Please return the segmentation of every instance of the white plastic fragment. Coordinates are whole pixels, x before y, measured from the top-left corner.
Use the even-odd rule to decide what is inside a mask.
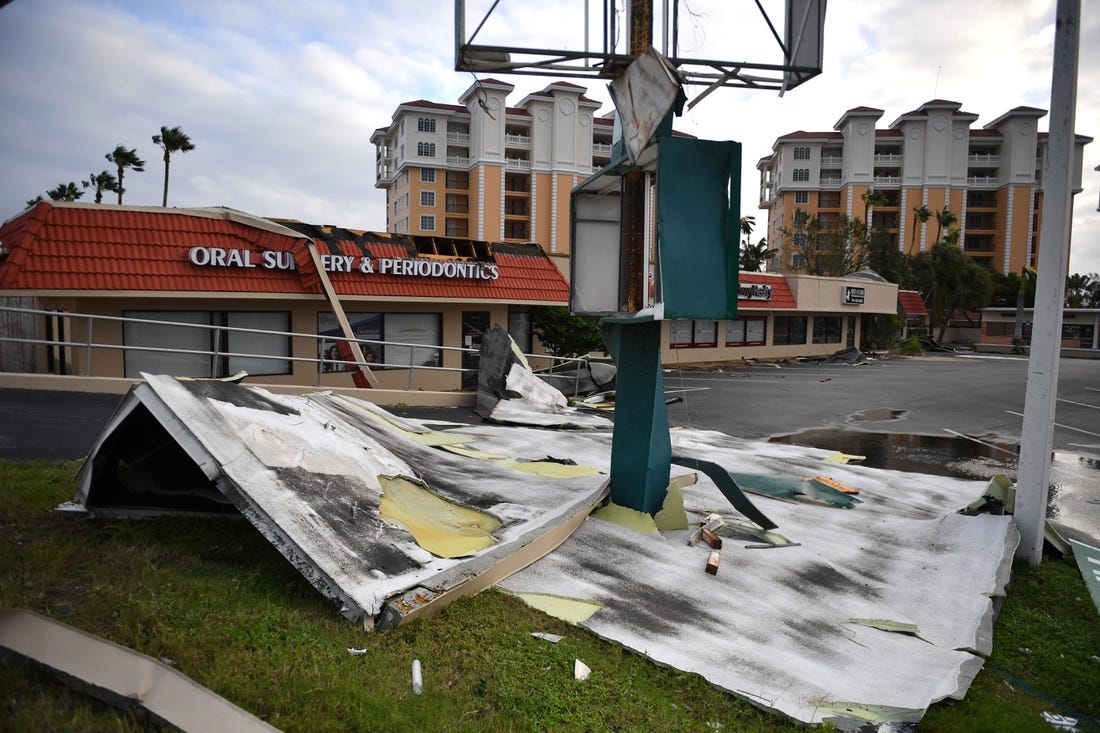
[[[531,632],[531,636],[556,644],[564,638],[563,636],[545,632]]]
[[[1071,717],[1043,711],[1042,716],[1046,722],[1056,729],[1063,730],[1075,731],[1078,720]]]
[[[365,648],[360,649],[352,648],[346,648],[349,655],[357,656],[364,655],[369,651]]]
[[[574,670],[574,678],[579,681],[587,680],[591,671],[588,666],[578,659],[575,659]]]
[[[414,694],[419,695],[422,693],[422,678],[421,665],[419,659],[414,659],[412,663],[412,687]]]

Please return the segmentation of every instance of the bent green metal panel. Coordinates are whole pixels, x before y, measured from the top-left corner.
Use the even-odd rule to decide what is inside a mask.
[[[740,228],[740,186],[741,144],[736,142],[703,140],[668,136],[661,138],[658,146],[657,189],[658,245],[665,318],[733,319],[737,314],[738,239]]]

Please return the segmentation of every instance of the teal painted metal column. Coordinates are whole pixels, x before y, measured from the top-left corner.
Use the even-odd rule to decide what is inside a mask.
[[[663,379],[660,360],[661,322],[652,320],[607,318],[600,323],[601,332],[616,364],[616,401],[610,475],[610,498],[616,504],[651,514],[661,509],[669,482],[671,461],[671,442],[664,398]]]

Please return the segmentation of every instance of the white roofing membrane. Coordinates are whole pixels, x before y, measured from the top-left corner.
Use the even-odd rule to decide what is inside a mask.
[[[964,694],[992,646],[993,597],[1004,595],[1018,534],[1010,517],[956,513],[983,493],[986,483],[824,462],[828,451],[736,439],[714,431],[672,430],[674,454],[713,461],[734,472],[808,477],[823,475],[859,490],[860,503],[850,510],[817,503],[790,503],[752,494],[752,500],[796,546],[750,550],[761,543],[725,537],[717,576],[704,572],[710,547],[687,545],[688,529],[648,535],[590,517],[563,545],[499,584],[508,591],[546,593],[604,604],[581,625],[663,664],[700,675],[732,694],[808,723],[834,718],[917,721],[932,702]],[[497,425],[463,426],[438,432],[427,441],[410,439],[428,425],[388,416],[366,401],[326,394],[286,396],[234,385],[151,376],[126,398],[150,410],[209,477],[321,592],[343,603],[348,617],[376,614],[387,598],[413,587],[446,587],[484,569],[603,495],[605,474],[562,479],[518,472],[501,462],[448,452],[424,443],[463,440],[464,447],[521,460],[567,459],[608,472],[612,439],[611,430],[559,430]],[[467,558],[439,559],[417,546],[410,534],[378,517],[379,473],[417,477],[441,497],[488,512],[503,520],[497,544]],[[696,524],[714,511],[735,522],[739,516],[705,474],[684,490],[685,509]],[[83,471],[78,499],[96,493],[91,470]],[[892,624],[916,626],[915,634],[875,628]],[[131,403],[107,429],[115,429],[135,407]],[[107,452],[111,444],[103,438],[93,454]],[[673,476],[690,472],[674,465]]]

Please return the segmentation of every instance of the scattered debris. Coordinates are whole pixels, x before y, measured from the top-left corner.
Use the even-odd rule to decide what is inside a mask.
[[[718,550],[722,548],[722,541],[720,537],[711,530],[704,527],[700,529],[703,540],[712,548]]]
[[[659,530],[654,518],[650,514],[619,505],[609,501],[606,505],[592,513],[591,517],[613,523],[647,534],[659,535]]]
[[[272,732],[277,729],[197,683],[190,678],[153,658],[30,611],[18,609],[0,609],[0,648],[42,667],[86,693],[120,709],[135,711],[147,724],[196,733],[215,730],[237,733]]]
[[[654,521],[657,528],[663,531],[686,529],[688,525],[688,519],[684,507],[683,489],[673,479],[670,483],[662,507],[654,516]]]
[[[700,471],[707,476],[738,511],[764,529],[774,529],[777,525],[760,512],[744,493],[738,485],[732,474],[718,464],[713,462],[674,454],[671,459],[671,463]]]
[[[708,574],[717,575],[717,573],[720,561],[720,552],[714,550],[709,553],[705,569]]]
[[[419,659],[414,659],[412,663],[411,672],[412,690],[415,695],[421,695],[423,686],[421,664]]]
[[[1068,542],[1072,546],[1075,559],[1097,610],[1100,611],[1100,549],[1071,538]]]
[[[754,474],[738,472],[731,472],[731,477],[747,492],[758,494],[793,503],[808,500],[820,502],[846,509],[852,508],[861,501],[851,495],[823,483],[802,477],[776,474]]]
[[[549,615],[572,624],[579,624],[586,620],[602,608],[604,604],[577,598],[573,598],[544,593],[532,592],[510,592],[528,605]]]
[[[591,671],[588,666],[578,659],[575,659],[574,668],[574,679],[580,681],[584,681],[589,678]]]
[[[1044,710],[1041,714],[1045,721],[1055,728],[1060,730],[1075,731],[1078,723],[1078,719],[1067,716],[1056,714]]]
[[[849,495],[859,495],[859,490],[842,483],[834,479],[821,475],[815,475],[809,480]]]
[[[354,656],[361,656],[367,654],[369,650],[366,648],[347,648],[348,654]]]
[[[919,636],[919,627],[914,623],[907,621],[897,621],[889,619],[873,618],[848,618],[844,623],[857,624],[885,631],[900,633],[916,636]]]
[[[856,464],[860,463],[866,459],[866,456],[860,455],[848,454],[841,452],[836,452],[824,458],[824,461],[845,464]]]
[[[546,632],[531,632],[531,636],[556,644],[562,640],[564,636],[559,635]]]

